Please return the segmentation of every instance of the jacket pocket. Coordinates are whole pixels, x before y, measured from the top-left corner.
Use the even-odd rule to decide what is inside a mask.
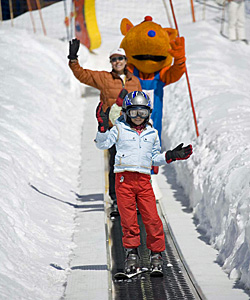
[[[121,153],[123,152],[117,152],[117,153],[115,157],[115,165],[124,166],[134,166],[136,165],[137,157],[135,155],[131,155],[131,153],[125,153],[127,152]]]

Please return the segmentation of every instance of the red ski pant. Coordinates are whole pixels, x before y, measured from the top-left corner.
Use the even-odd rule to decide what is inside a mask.
[[[155,252],[160,252],[165,250],[165,240],[162,222],[158,214],[156,206],[156,200],[150,180],[150,175],[134,172],[126,172],[116,173],[116,178],[115,183],[118,209],[119,209],[120,216],[123,235],[122,241],[125,248],[137,248],[140,244],[140,231],[137,219],[136,203],[142,218],[143,223],[144,223],[147,235],[147,240],[146,242],[147,248]]]

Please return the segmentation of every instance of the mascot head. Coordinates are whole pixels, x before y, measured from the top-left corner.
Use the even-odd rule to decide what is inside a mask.
[[[152,73],[158,71],[167,66],[171,66],[172,62],[172,56],[168,52],[169,49],[171,49],[170,42],[176,38],[177,34],[177,30],[170,28],[163,28],[158,24],[152,21],[152,17],[147,16],[142,23],[135,26],[126,18],[122,19],[120,27],[121,31],[124,37],[121,43],[120,47],[124,49],[128,60],[128,64],[132,64],[140,71],[144,73]]]

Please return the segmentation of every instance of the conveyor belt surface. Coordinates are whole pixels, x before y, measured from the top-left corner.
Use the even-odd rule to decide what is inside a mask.
[[[145,273],[129,280],[118,281],[114,279],[114,275],[116,272],[123,271],[124,265],[125,253],[122,244],[122,231],[120,223],[120,218],[119,216],[109,222],[109,231],[111,262],[112,292],[111,291],[112,299],[119,300],[138,300],[142,299],[153,300],[161,300],[165,299],[174,300],[178,300],[187,299],[185,300],[201,299],[192,285],[188,277],[176,250],[167,228],[167,224],[163,220],[166,243],[166,249],[163,254],[164,264],[163,268],[164,276],[163,278],[159,278],[150,277],[149,273]],[[141,259],[141,267],[145,267],[149,268],[149,251],[146,246],[146,235],[145,228],[139,213],[138,216],[138,222],[140,226],[141,234],[141,244],[139,248]]]

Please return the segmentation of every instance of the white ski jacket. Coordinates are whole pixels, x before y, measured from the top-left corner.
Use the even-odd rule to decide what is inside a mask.
[[[157,130],[148,125],[146,127],[140,134],[129,126],[125,121],[123,115],[116,120],[114,127],[104,133],[98,132],[97,133],[95,142],[97,147],[103,150],[108,149],[115,144],[117,152],[115,158],[114,173],[117,173],[127,171],[151,174],[151,165],[158,166],[166,164],[165,153],[161,153],[160,143]]]

